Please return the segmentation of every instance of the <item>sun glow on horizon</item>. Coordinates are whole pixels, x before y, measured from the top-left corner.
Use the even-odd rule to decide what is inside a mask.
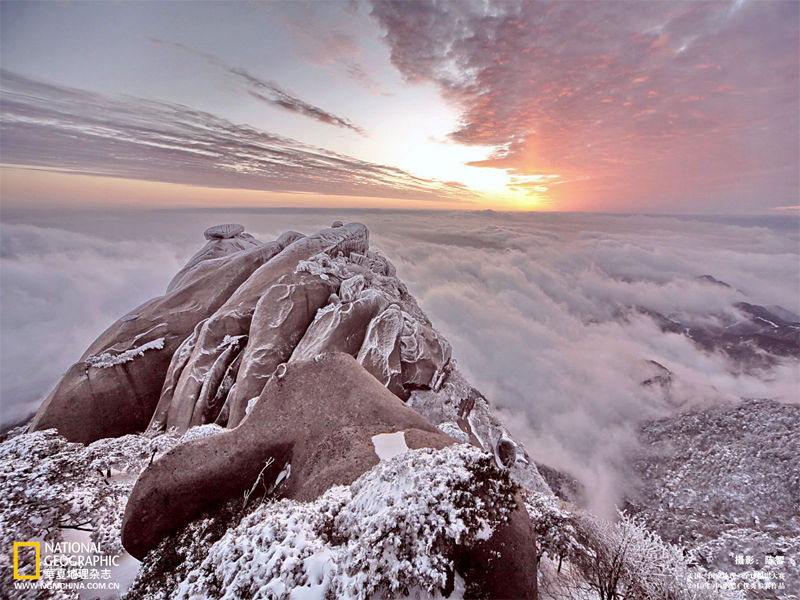
[[[505,170],[485,168],[479,170],[490,172],[482,187],[468,187],[477,196],[460,201],[444,199],[440,202],[374,196],[330,195],[308,192],[279,192],[219,187],[210,187],[88,174],[57,168],[0,164],[0,194],[5,208],[48,209],[59,206],[125,208],[254,207],[271,207],[294,206],[308,208],[337,207],[341,208],[438,209],[525,211],[554,210],[550,200],[542,191],[511,189],[508,183],[513,179]]]

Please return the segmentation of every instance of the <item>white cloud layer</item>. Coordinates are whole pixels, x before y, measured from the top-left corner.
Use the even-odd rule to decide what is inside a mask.
[[[652,318],[626,309],[635,305],[697,325],[712,321],[710,314],[736,315],[735,302],[775,305],[800,313],[800,265],[797,220],[712,221],[660,217],[540,214],[372,212],[306,212],[289,210],[257,212],[171,212],[83,217],[7,215],[2,232],[2,421],[10,422],[31,412],[61,374],[109,323],[144,300],[162,293],[169,279],[202,243],[202,229],[218,222],[240,222],[263,241],[289,229],[309,232],[338,218],[363,221],[372,229],[372,246],[386,253],[433,322],[453,344],[455,358],[476,387],[504,411],[506,424],[539,461],[573,472],[589,487],[596,511],[605,508],[618,497],[624,478],[622,457],[635,443],[635,425],[643,418],[667,415],[687,407],[751,397],[769,397],[796,402],[800,379],[797,361],[786,359],[767,370],[744,372],[723,355],[704,352],[683,334],[663,333]],[[670,393],[640,383],[652,375],[648,361],[657,361],[675,374]],[[732,286],[726,287],[696,279],[707,274]]]

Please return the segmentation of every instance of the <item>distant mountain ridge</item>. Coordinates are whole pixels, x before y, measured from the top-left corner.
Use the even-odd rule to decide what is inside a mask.
[[[736,318],[728,314],[708,314],[703,325],[692,322],[685,322],[680,315],[668,314],[637,306],[636,310],[651,317],[663,331],[685,335],[705,351],[718,351],[724,353],[744,369],[756,369],[772,366],[783,358],[800,358],[800,316],[780,306],[763,306],[741,301],[731,304],[740,317]],[[709,284],[733,289],[730,285],[709,275],[702,275],[698,280]]]

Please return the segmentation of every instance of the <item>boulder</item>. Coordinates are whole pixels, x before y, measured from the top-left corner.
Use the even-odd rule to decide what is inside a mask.
[[[173,278],[167,288],[167,293],[183,285],[188,281],[194,278],[195,272],[203,268],[198,266],[206,261],[230,255],[240,251],[264,245],[251,235],[246,233],[242,225],[231,224],[213,226],[205,230],[204,237],[208,241],[204,247],[189,259],[187,263]],[[286,241],[286,235],[298,238],[303,236],[294,232],[288,232],[282,236],[284,240],[284,246],[295,239]]]
[[[367,329],[372,319],[388,305],[390,301],[382,292],[372,289],[357,291],[349,296],[342,297],[342,302],[329,304],[320,310],[292,354],[292,360],[304,360],[323,353],[338,351],[345,352],[354,356],[358,354],[364,340]],[[344,301],[345,297],[353,298],[349,301]],[[347,281],[341,283],[343,288]]]
[[[244,226],[237,224],[222,224],[210,227],[204,231],[204,238],[208,240],[215,240],[232,239],[246,235]]]
[[[351,223],[340,227],[327,229],[293,242],[252,273],[250,277],[240,285],[201,327],[187,361],[182,364],[176,361],[173,366],[181,370],[174,387],[164,387],[156,413],[163,416],[166,406],[166,422],[154,421],[152,427],[175,427],[184,432],[190,425],[196,404],[206,379],[212,371],[214,365],[226,348],[226,339],[249,334],[251,324],[258,302],[267,290],[283,276],[294,272],[301,262],[319,253],[340,254],[346,255],[353,251],[365,252],[368,247],[368,231],[363,224]],[[171,380],[176,376],[170,372],[165,379]],[[318,274],[324,280],[328,275]]]
[[[257,303],[250,329],[250,338],[242,356],[242,362],[236,378],[236,389],[229,402],[230,414],[227,425],[234,428],[244,418],[248,401],[259,396],[266,382],[280,364],[288,361],[294,349],[308,328],[319,308],[323,306],[336,286],[330,278],[324,279],[305,272],[286,274],[269,288]],[[192,425],[204,423],[202,419],[193,418]]]
[[[151,300],[134,309],[114,323],[93,342],[78,362],[71,367],[40,407],[31,424],[31,431],[55,428],[70,441],[89,443],[101,438],[119,436],[143,430],[151,419],[166,379],[173,354],[191,335],[197,324],[213,314],[249,276],[283,249],[283,245],[294,236],[284,237],[280,240],[202,262],[176,287],[163,296]]]
[[[193,440],[176,448],[157,460],[142,473],[135,485],[127,504],[122,530],[122,543],[132,555],[140,559],[166,536],[181,528],[204,512],[218,507],[230,499],[240,498],[260,477],[268,489],[282,472],[290,471],[290,476],[281,483],[281,496],[301,500],[312,500],[333,485],[348,484],[379,462],[372,439],[377,434],[404,431],[408,448],[430,447],[441,448],[454,442],[390,392],[360,366],[352,356],[342,353],[331,353],[309,360],[289,363],[268,381],[255,405],[238,427],[213,436]],[[270,458],[274,462],[264,468]]]

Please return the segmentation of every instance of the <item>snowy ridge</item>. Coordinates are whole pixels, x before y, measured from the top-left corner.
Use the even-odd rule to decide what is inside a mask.
[[[173,591],[148,585],[146,574],[172,540],[168,540],[149,557],[134,590],[141,599],[171,598],[188,599],[212,597],[228,600],[250,597],[254,600],[286,598],[321,599],[403,596],[403,590],[414,589],[424,592],[424,597],[436,597],[441,590],[452,588],[456,581],[453,549],[471,546],[504,519],[512,505],[512,486],[491,468],[492,457],[469,445],[458,445],[439,450],[424,449],[410,451],[381,462],[349,486],[336,486],[310,503],[284,500],[264,503],[210,546],[203,560],[190,564]]]
[[[748,400],[736,405],[721,405],[647,423],[641,433],[644,450],[632,463],[642,479],[641,492],[629,499],[629,508],[666,540],[685,547],[701,566],[745,575],[755,567],[736,564],[736,555],[751,555],[758,573],[770,572],[766,557],[780,557],[785,578],[785,590],[749,592],[749,597],[764,598],[796,599],[800,590],[800,482],[800,407],[768,400]]]

